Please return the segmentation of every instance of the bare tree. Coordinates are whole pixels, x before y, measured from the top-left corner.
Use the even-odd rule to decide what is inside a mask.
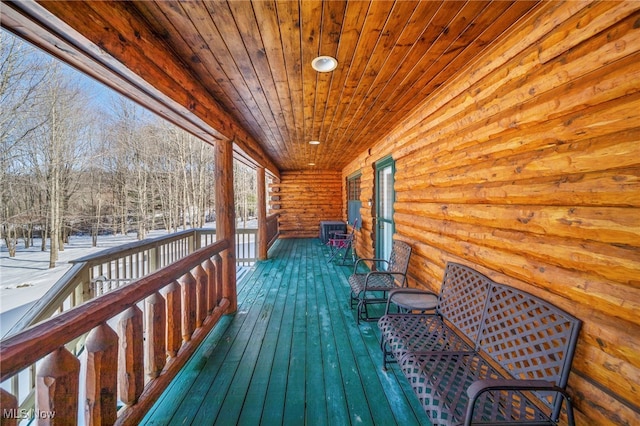
[[[24,232],[22,228],[26,212],[20,209],[20,192],[16,191],[17,177],[19,173],[19,150],[15,149],[42,123],[42,117],[37,117],[33,112],[33,107],[38,101],[38,91],[47,75],[47,69],[39,58],[31,54],[33,49],[2,30],[0,34],[0,106],[0,175],[0,232],[9,250],[10,257],[15,256],[17,239]]]
[[[155,130],[152,158],[152,167],[155,172],[152,177],[152,182],[158,197],[159,210],[161,211],[164,227],[170,232],[177,230],[182,215],[182,187],[183,167],[179,155],[182,150],[179,131],[166,123],[158,123]]]
[[[108,156],[110,163],[110,172],[114,181],[114,199],[117,203],[118,224],[121,233],[126,234],[130,226],[135,226],[139,240],[145,238],[150,225],[153,212],[153,201],[150,196],[151,169],[150,165],[152,160],[151,149],[155,132],[152,117],[139,106],[123,98],[116,98],[113,104],[113,116],[109,124],[108,137],[109,141]]]
[[[34,110],[39,111],[39,115],[47,119],[35,129],[24,148],[23,160],[26,168],[33,172],[46,195],[48,209],[47,216],[50,244],[50,267],[54,267],[58,257],[58,251],[63,248],[64,233],[63,229],[65,225],[64,216],[71,197],[78,187],[76,177],[82,162],[84,151],[83,147],[88,142],[90,119],[87,115],[86,100],[83,96],[83,90],[66,74],[59,63],[51,61],[49,75],[39,103],[34,106]]]
[[[234,161],[234,187],[236,211],[236,217],[243,220],[243,227],[246,227],[249,217],[255,215],[257,198],[256,187],[256,171],[237,161]]]
[[[50,240],[50,266],[54,267],[58,254],[73,231],[90,232],[95,246],[100,231],[106,226],[124,234],[135,228],[140,240],[147,235],[148,230],[162,224],[170,232],[182,227],[202,227],[209,220],[214,220],[214,150],[207,144],[188,133],[159,119],[127,100],[113,97],[110,110],[100,111],[100,119],[91,119],[92,112],[105,107],[88,103],[88,91],[77,83],[80,79],[41,54],[23,50],[26,45],[2,34],[2,53],[0,57],[0,143],[0,231],[14,255],[18,238],[23,238],[27,247],[31,244],[34,228],[42,237],[42,249],[46,250],[46,238]],[[238,215],[246,221],[255,212],[255,172],[243,166],[235,165]]]
[[[163,215],[163,221],[167,230],[176,230],[178,226],[187,227],[203,227],[207,218],[208,208],[213,202],[214,193],[213,188],[214,152],[212,147],[184,131],[174,126],[159,123],[156,128],[154,147],[157,147],[153,157],[153,184],[158,195],[158,203]]]
[[[188,206],[190,225],[193,228],[199,228],[205,225],[205,207],[207,203],[207,197],[208,193],[213,193],[211,185],[207,187],[207,183],[212,181],[207,179],[208,171],[212,171],[214,162],[214,152],[211,146],[196,138],[189,134],[185,134],[185,138],[184,142],[187,154],[187,162],[184,166],[185,174],[185,187],[188,191]],[[211,172],[208,176],[214,176]]]

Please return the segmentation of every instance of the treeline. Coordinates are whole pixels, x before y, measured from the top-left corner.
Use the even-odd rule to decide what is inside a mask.
[[[55,266],[57,255],[72,234],[92,234],[94,245],[101,234],[136,232],[139,239],[144,239],[150,229],[164,229],[171,233],[179,228],[200,227],[215,218],[214,161],[212,147],[125,99],[112,94],[106,95],[104,89],[8,34],[2,31],[0,61],[0,232],[11,256],[15,256],[17,245],[22,241],[27,249],[36,238],[41,238],[42,250],[50,249],[50,267]],[[236,201],[238,216],[245,219],[255,211],[255,171],[236,163]]]

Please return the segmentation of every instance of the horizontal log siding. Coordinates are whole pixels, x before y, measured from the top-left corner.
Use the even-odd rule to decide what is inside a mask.
[[[342,220],[344,215],[342,201],[343,197],[342,186],[342,177],[340,172],[328,171],[287,171],[281,173],[280,182],[270,185],[271,191],[271,199],[270,203],[272,212],[280,214],[279,221],[280,238],[310,238],[317,237],[319,233],[319,222],[323,220]]]
[[[371,213],[366,201],[373,196],[373,163],[391,152],[396,160],[396,192],[395,215],[397,238],[410,242],[415,249],[410,269],[411,284],[437,290],[447,261],[459,261],[479,269],[495,280],[527,290],[567,310],[585,321],[568,385],[577,405],[578,424],[640,424],[640,101],[640,15],[636,10],[640,3],[600,3],[594,4],[549,2],[533,16],[515,26],[511,35],[497,41],[489,55],[478,59],[437,92],[398,127],[343,170],[343,178],[358,170],[362,171],[363,235],[358,245],[359,253],[372,254]]]

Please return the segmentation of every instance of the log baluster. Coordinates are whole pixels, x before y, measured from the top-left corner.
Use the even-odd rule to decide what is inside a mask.
[[[206,259],[202,264],[203,268],[207,274],[207,313],[210,314],[212,313],[217,304],[216,295],[216,272],[215,267],[211,259]]]
[[[195,326],[198,328],[202,326],[207,315],[207,292],[208,276],[202,266],[198,264],[191,272],[196,282],[195,288],[196,304]]]
[[[38,415],[38,425],[54,425],[59,424],[64,425],[77,424],[78,408],[80,361],[64,347],[60,348],[46,356],[38,369],[36,380],[36,411]]]
[[[16,426],[18,418],[18,402],[16,397],[4,389],[0,388],[0,406],[2,410],[0,421],[1,426]]]
[[[189,341],[195,329],[196,318],[196,293],[195,289],[196,281],[191,273],[187,273],[180,278],[179,280],[181,288],[182,300],[182,337],[185,342]]]
[[[108,324],[103,323],[92,330],[87,337],[85,347],[87,354],[85,386],[86,392],[85,406],[84,408],[86,425],[92,425],[113,424],[117,417],[117,374],[118,352],[118,337]]]
[[[165,299],[157,292],[146,299],[146,325],[146,352],[146,373],[151,378],[157,378],[166,363],[166,308]]]
[[[117,389],[117,399],[128,405],[117,412],[116,424],[137,424],[153,402],[194,352],[229,305],[228,301],[221,302],[212,319],[192,336],[189,344],[182,345],[182,287],[175,277],[186,274],[184,282],[195,283],[195,279],[187,273],[211,258],[211,254],[229,249],[228,239],[211,244],[211,252],[202,250],[165,268],[138,280],[135,285],[125,286],[63,313],[53,319],[35,325],[29,329],[6,338],[0,348],[2,380],[18,381],[17,374],[35,364],[39,363],[38,374],[34,373],[31,380],[35,388],[36,412],[39,424],[75,424],[79,421],[89,424],[112,424],[105,406],[98,407],[99,402],[105,402],[105,388]],[[166,353],[176,357],[162,367],[162,372],[144,391],[145,371],[144,328],[142,311],[136,306],[147,302],[146,298],[152,297],[153,312],[163,311],[153,298],[159,290],[163,293],[165,318],[148,320],[149,325],[171,324],[173,328],[165,327],[165,342],[175,342],[172,347],[167,344]],[[92,336],[86,341],[89,370],[83,370],[82,394],[88,385],[89,408],[78,405],[80,368],[80,362],[63,347],[88,333]],[[112,338],[101,337],[98,328],[109,331],[107,324],[112,318],[118,320],[113,328],[117,333],[117,368],[106,367],[109,356],[105,354]],[[9,407],[5,417],[11,417],[15,412],[18,422],[21,413],[18,402],[6,390],[1,396],[2,407]],[[116,371],[116,386],[103,385],[106,381],[103,374],[108,370]],[[154,340],[153,336],[162,333],[155,329],[148,332],[149,339]],[[178,341],[169,340],[170,330],[174,330]],[[99,415],[86,413],[100,409]],[[88,377],[89,386],[84,379],[86,373]],[[195,316],[195,304],[191,311]]]
[[[127,405],[133,405],[138,399],[142,392],[144,385],[143,336],[143,316],[142,311],[135,305],[125,310],[118,322],[118,332],[120,340],[119,349],[118,376],[119,397],[121,401]]]
[[[222,262],[222,258],[219,254],[215,254],[213,258],[213,262],[215,267],[215,283],[216,305],[219,304],[223,296],[223,277]]]
[[[161,291],[165,300],[166,312],[166,350],[169,357],[174,358],[177,354],[181,346],[182,342],[181,311],[182,313],[181,292],[181,288],[177,281],[174,280]]]

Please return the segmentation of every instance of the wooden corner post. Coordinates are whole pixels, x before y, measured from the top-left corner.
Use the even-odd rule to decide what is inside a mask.
[[[230,301],[228,313],[237,311],[236,270],[236,261],[235,254],[236,250],[235,223],[233,160],[233,140],[218,140],[215,144],[215,175],[216,197],[215,203],[216,207],[216,232],[218,240],[229,239],[229,248],[221,253],[222,259],[222,296]]]
[[[257,167],[257,206],[258,228],[258,236],[257,240],[258,256],[257,256],[259,260],[267,260],[268,244],[267,222],[266,215],[266,182],[265,167]]]

